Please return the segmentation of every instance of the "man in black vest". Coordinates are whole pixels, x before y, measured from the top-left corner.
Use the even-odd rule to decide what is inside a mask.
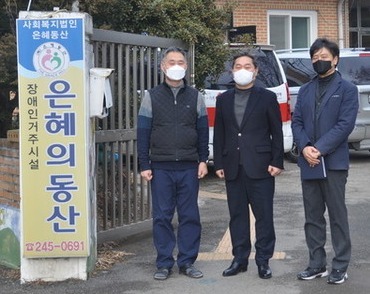
[[[276,94],[268,90],[254,85],[255,80],[258,70],[254,57],[246,52],[234,57],[232,69],[235,87],[223,93],[217,97],[214,131],[214,163],[217,176],[225,179],[230,217],[229,224],[234,258],[230,267],[223,272],[223,276],[231,276],[247,270],[249,257],[251,250],[249,204],[255,217],[256,240],[255,244],[256,252],[255,261],[258,267],[259,277],[265,279],[271,278],[272,272],[269,266],[269,260],[273,255],[275,243],[275,235],[273,219],[273,200],[275,185],[275,176],[279,175],[283,168],[283,140],[281,116]]]
[[[193,266],[198,254],[200,243],[201,227],[198,203],[199,180],[207,174],[208,146],[209,135],[208,120],[204,99],[200,92],[186,84],[185,77],[187,66],[185,53],[181,49],[172,47],[164,51],[161,68],[165,75],[165,81],[161,84],[146,92],[139,111],[138,120],[138,151],[141,175],[146,180],[151,182],[153,217],[153,238],[157,253],[156,265],[158,270],[154,273],[154,279],[161,280],[167,279],[175,262],[173,251],[177,243],[178,248],[177,263],[180,274],[184,274],[192,278],[201,278],[204,274]],[[179,224],[177,234],[177,242],[172,224],[175,208],[177,211]]]

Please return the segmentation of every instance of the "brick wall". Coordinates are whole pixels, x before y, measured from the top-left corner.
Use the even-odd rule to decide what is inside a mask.
[[[10,142],[9,140],[0,138],[0,205],[6,205],[14,207],[19,208],[20,203],[19,180],[19,142]]]
[[[326,37],[334,41],[338,42],[338,21],[337,14],[338,0],[299,0],[301,1],[293,0],[261,0],[257,1],[253,0],[235,0],[234,16],[234,27],[241,26],[256,25],[256,39],[257,43],[268,43],[267,10],[299,10],[316,11],[318,19],[318,28],[317,37]],[[348,9],[345,9],[344,18],[344,24],[348,27]],[[217,4],[222,5],[226,3],[226,0],[216,0]],[[344,41],[345,47],[348,43],[348,33],[345,33],[345,39]],[[348,28],[343,31],[348,32]]]

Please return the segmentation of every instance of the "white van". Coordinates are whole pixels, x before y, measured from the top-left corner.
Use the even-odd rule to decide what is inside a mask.
[[[264,87],[276,93],[280,107],[284,140],[284,152],[288,153],[292,149],[293,143],[293,138],[291,128],[291,121],[290,100],[287,82],[283,69],[271,45],[255,45],[254,49],[248,48],[247,50],[254,55],[259,69],[256,81],[256,85]],[[209,134],[209,145],[210,153],[209,160],[211,164],[213,160],[213,132],[215,113],[216,97],[221,93],[234,86],[231,70],[231,61],[225,65],[225,70],[215,82],[213,82],[211,77],[206,80],[204,93],[206,106],[207,107],[210,131]],[[244,49],[238,48],[240,50]]]

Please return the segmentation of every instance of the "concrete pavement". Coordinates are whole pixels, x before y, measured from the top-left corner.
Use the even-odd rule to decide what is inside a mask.
[[[192,279],[180,274],[175,266],[173,273],[167,281],[157,281],[153,279],[155,255],[150,232],[145,232],[122,241],[116,250],[128,253],[123,261],[106,270],[97,272],[87,281],[68,281],[57,283],[35,283],[21,286],[16,280],[0,278],[0,293],[133,293],[214,293],[259,293],[294,294],[324,293],[349,294],[347,293],[366,294],[370,293],[370,203],[368,190],[370,169],[370,153],[351,154],[351,169],[347,187],[347,199],[353,246],[353,257],[348,273],[350,278],[344,285],[328,285],[325,278],[308,281],[297,281],[296,273],[306,267],[308,255],[305,242],[303,229],[304,219],[298,169],[295,164],[285,162],[285,171],[277,180],[275,200],[275,224],[277,239],[275,255],[270,263],[274,276],[268,280],[259,279],[252,253],[248,271],[233,277],[222,277],[222,271],[229,266],[232,258],[228,224],[229,219],[224,186],[223,182],[210,175],[202,182],[199,202],[203,228],[200,255],[195,265],[205,274],[202,279]],[[333,254],[330,242],[330,235],[328,230],[327,254],[329,271]]]

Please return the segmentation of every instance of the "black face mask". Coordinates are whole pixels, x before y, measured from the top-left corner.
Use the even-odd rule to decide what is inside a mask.
[[[324,74],[331,69],[332,65],[331,66],[331,61],[330,61],[319,60],[314,63],[313,64],[313,68],[317,74],[322,75]]]

